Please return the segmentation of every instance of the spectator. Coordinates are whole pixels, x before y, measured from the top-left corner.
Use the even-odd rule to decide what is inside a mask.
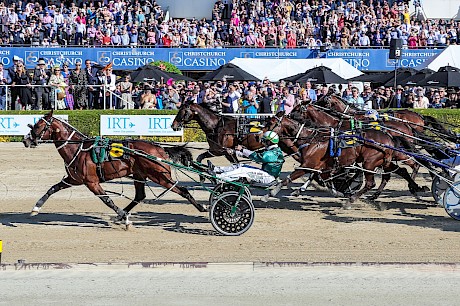
[[[50,102],[52,109],[65,109],[66,107],[64,100],[65,98],[65,85],[64,78],[61,73],[60,65],[54,65],[53,72],[49,79],[49,83],[47,84],[51,86]]]
[[[307,81],[305,84],[305,88],[308,96],[311,101],[316,102],[317,100],[317,95],[315,90],[313,89],[310,81]]]
[[[179,94],[176,89],[173,85],[169,85],[166,90],[163,94],[163,103],[164,109],[176,110],[180,108],[181,104],[181,102]]]
[[[31,79],[28,74],[24,65],[23,62],[17,63],[17,69],[15,74],[13,78],[12,86],[18,88],[18,94],[20,101],[22,111],[27,108],[26,107],[30,109],[32,102]],[[12,99],[12,105],[16,102]]]
[[[404,90],[404,88],[400,85],[398,85],[396,89],[396,94],[392,96],[392,97],[389,103],[389,107],[392,108],[403,108],[407,107],[406,103],[406,99],[407,99],[403,92]]]
[[[74,109],[74,103],[73,96],[70,89],[70,78],[71,72],[69,68],[69,65],[66,61],[62,66],[62,68],[61,73],[64,79],[64,81],[67,86],[65,86],[65,97],[64,101],[66,105],[66,108],[72,110]]]
[[[347,100],[347,102],[353,105],[357,108],[361,110],[368,110],[372,108],[372,107],[365,103],[362,97],[360,96],[358,88],[354,87],[352,87],[351,92],[352,90],[352,95]]]
[[[295,97],[289,92],[289,88],[288,87],[284,87],[282,90],[282,95],[278,105],[278,111],[285,111],[285,114],[288,115],[292,110],[295,103]]]
[[[99,101],[101,88],[100,87],[101,83],[98,76],[98,69],[97,69],[91,65],[91,61],[87,59],[85,62],[85,70],[87,83],[88,87],[87,86],[88,105],[89,109],[99,109],[100,105]]]
[[[7,92],[8,88],[4,85],[8,85],[12,83],[12,78],[9,71],[5,69],[3,65],[0,61],[0,110],[5,110],[7,101],[6,100]]]
[[[143,109],[157,109],[157,100],[154,94],[152,94],[151,89],[150,87],[144,87],[144,91],[140,99],[140,107]]]
[[[69,80],[70,88],[74,98],[75,108],[81,110],[88,108],[88,96],[86,87],[88,83],[87,74],[82,68],[82,63],[78,62],[77,61],[75,70],[71,72]]]
[[[377,110],[385,108],[387,104],[388,100],[388,99],[385,95],[385,88],[384,86],[380,86],[379,88],[375,90],[374,94],[371,100],[372,102],[372,108]]]
[[[132,99],[133,84],[131,83],[131,79],[130,75],[126,75],[124,81],[120,83],[120,90],[121,94],[122,104],[121,108],[124,109],[133,109],[134,105]]]
[[[38,110],[45,109],[51,109],[50,98],[49,93],[50,95],[50,87],[47,86],[51,75],[51,71],[46,68],[46,64],[45,60],[41,58],[38,62],[37,66],[34,70],[33,76],[32,80],[34,85],[38,85],[34,89],[36,97],[35,102],[34,109]]]

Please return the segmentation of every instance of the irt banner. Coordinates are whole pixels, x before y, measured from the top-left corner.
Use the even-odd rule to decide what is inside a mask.
[[[11,136],[22,136],[28,134],[30,131],[28,124],[34,125],[39,119],[43,117],[43,115],[0,115],[0,135]],[[68,115],[55,115],[53,116],[62,120],[68,121]]]
[[[100,134],[106,136],[132,136],[136,135],[143,136],[183,136],[183,130],[175,131],[171,129],[171,125],[174,119],[175,115],[101,115],[100,126]]]

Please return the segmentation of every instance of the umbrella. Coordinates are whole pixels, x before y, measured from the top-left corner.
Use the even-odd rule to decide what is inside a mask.
[[[175,73],[168,72],[164,71],[159,68],[155,66],[150,65],[146,65],[136,69],[135,71],[130,74],[132,82],[138,82],[151,81],[153,80],[157,81],[161,81],[161,80],[165,81],[169,79],[191,81],[195,80],[194,79]]]
[[[320,66],[310,69],[303,73],[297,74],[293,76],[284,79],[282,80],[294,82],[304,83],[308,81],[312,83],[321,84],[329,84],[333,83],[338,84],[342,84],[347,83],[347,81],[335,73],[329,68],[325,66]]]
[[[381,78],[381,76],[386,74],[387,73],[379,72],[369,72],[353,78],[348,79],[348,81],[368,82],[374,82],[375,79],[377,79]]]
[[[460,87],[460,69],[455,67],[450,66],[446,66],[439,69],[439,70],[418,83],[419,86],[426,86],[447,87]]]
[[[396,71],[396,85],[401,85],[401,82],[406,79],[416,74],[418,71],[412,68],[398,68]],[[383,86],[390,87],[394,86],[395,82],[395,78],[394,71],[393,71],[390,79]]]
[[[209,81],[213,80],[214,81],[222,80],[224,78],[230,81],[259,81],[261,80],[247,72],[232,63],[228,63],[215,70],[204,75],[200,80]]]
[[[351,81],[372,82],[374,86],[379,86],[383,85],[388,86],[394,86],[395,71],[388,71],[390,72],[378,73],[371,73],[366,75],[362,75],[348,80]],[[417,73],[417,70],[410,68],[398,68],[396,71],[396,79],[397,83],[408,77]]]
[[[399,84],[403,86],[409,85],[410,86],[415,85],[423,80],[427,77],[434,73],[434,71],[428,68],[424,68],[415,74],[401,81]]]

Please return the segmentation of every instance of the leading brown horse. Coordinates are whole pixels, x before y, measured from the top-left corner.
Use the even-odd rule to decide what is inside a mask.
[[[69,124],[53,116],[52,111],[38,121],[31,129],[30,134],[26,136],[23,142],[26,147],[35,146],[42,140],[52,140],[64,162],[67,176],[48,190],[38,201],[33,208],[31,215],[36,215],[51,195],[59,191],[73,186],[84,185],[97,196],[110,208],[117,213],[119,221],[123,221],[126,225],[130,225],[129,213],[138,203],[145,199],[145,184],[147,179],[162,186],[167,189],[181,195],[203,213],[207,208],[197,203],[186,188],[178,186],[171,176],[171,170],[169,165],[146,158],[145,154],[168,160],[179,158],[184,163],[192,162],[192,155],[184,148],[164,148],[159,145],[139,140],[127,140],[125,147],[129,148],[130,152],[122,152],[121,157],[102,162],[99,170],[91,155],[91,151],[94,147],[95,140],[85,136]],[[118,208],[99,183],[130,175],[134,177],[135,197],[129,205],[123,209]],[[136,151],[142,153],[136,155]]]

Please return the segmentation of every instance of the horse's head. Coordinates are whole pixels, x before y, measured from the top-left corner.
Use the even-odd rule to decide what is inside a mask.
[[[183,126],[193,120],[198,113],[196,107],[197,109],[198,105],[191,103],[186,102],[182,105],[172,123],[171,128],[175,131],[177,131],[183,128]]]
[[[338,96],[334,94],[327,94],[327,95],[320,99],[317,104],[324,107],[334,110],[338,112],[344,113],[348,110],[350,106],[341,98]]]
[[[281,127],[283,119],[285,118],[285,113],[284,111],[280,111],[272,117],[271,117],[265,122],[265,126],[264,131],[273,131],[278,133]]]
[[[296,105],[289,115],[289,117],[297,121],[299,121],[301,122],[309,118],[308,112],[310,103],[309,101],[305,101],[300,104]]]
[[[53,134],[60,131],[59,126],[60,128],[60,121],[55,119],[53,116],[53,110],[38,120],[33,127],[30,123],[28,126],[32,129],[24,138],[23,143],[26,147],[37,147],[39,140],[48,140],[53,139]]]

